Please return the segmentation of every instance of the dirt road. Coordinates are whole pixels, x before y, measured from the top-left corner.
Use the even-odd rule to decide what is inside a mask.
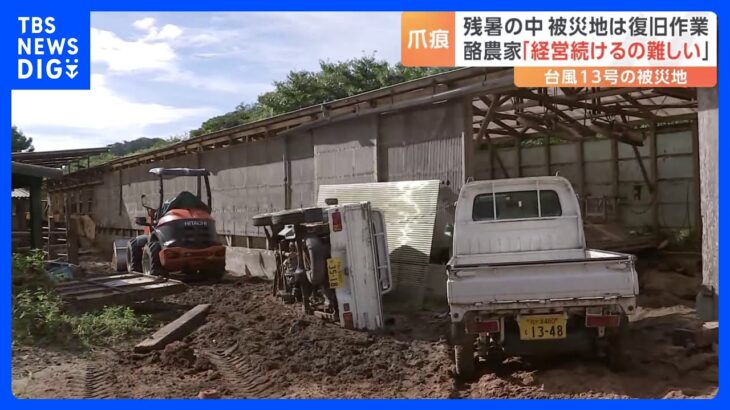
[[[13,347],[13,391],[19,397],[71,397],[194,398],[202,391],[211,390],[223,397],[324,397],[433,398],[502,397],[525,398],[654,397],[710,397],[716,392],[718,383],[717,355],[711,346],[674,345],[676,329],[696,329],[699,325],[692,309],[683,305],[641,308],[631,322],[630,368],[624,373],[613,373],[601,363],[580,358],[560,358],[536,362],[512,358],[499,368],[480,367],[480,376],[473,384],[456,383],[451,375],[451,350],[447,342],[448,324],[442,312],[426,312],[408,316],[395,316],[393,324],[378,334],[350,331],[301,313],[297,305],[285,305],[269,295],[270,283],[250,279],[228,279],[221,283],[194,285],[187,293],[168,297],[165,301],[144,307],[163,323],[196,304],[211,303],[212,307],[206,323],[182,341],[169,345],[165,351],[146,354],[132,354],[132,342],[115,350],[106,349],[83,353],[24,347]]]

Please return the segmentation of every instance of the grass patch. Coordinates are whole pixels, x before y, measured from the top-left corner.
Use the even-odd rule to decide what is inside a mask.
[[[112,345],[126,339],[143,333],[151,328],[152,323],[150,315],[138,315],[128,306],[108,306],[99,311],[75,315],[64,312],[61,298],[51,291],[44,289],[24,290],[15,295],[12,311],[13,326],[13,340],[20,343],[45,344],[54,344],[68,346],[80,346],[84,347]]]
[[[53,285],[58,279],[51,276],[44,270],[43,252],[33,252],[25,255],[13,254],[13,289],[12,318],[13,341],[18,343],[35,344],[52,344],[66,346],[86,347],[111,345],[140,334],[150,329],[152,325],[151,317],[147,315],[138,315],[128,306],[108,306],[99,311],[76,315],[65,312],[62,298],[54,292]]]
[[[109,306],[98,312],[84,314],[75,318],[71,321],[73,325],[73,333],[80,339],[83,344],[88,346],[97,344],[106,345],[114,344],[122,341],[133,335],[138,335],[143,333],[151,327],[151,317],[148,315],[137,315],[130,307],[124,306]]]
[[[13,295],[25,289],[33,289],[42,288],[47,289],[52,287],[54,280],[45,270],[45,263],[44,254],[42,250],[35,249],[26,254],[16,253],[12,253],[12,287]]]

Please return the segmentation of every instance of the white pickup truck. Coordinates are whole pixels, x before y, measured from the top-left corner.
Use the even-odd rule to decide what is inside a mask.
[[[545,354],[572,354],[582,351],[596,351],[607,358],[611,367],[620,368],[624,360],[621,343],[627,328],[627,315],[635,311],[638,282],[632,255],[588,249],[586,245],[579,203],[569,181],[561,177],[549,176],[472,182],[466,183],[461,190],[456,206],[453,230],[453,255],[447,266],[447,286],[457,376],[470,378],[475,370],[475,353],[489,361],[501,362],[506,355],[527,356]]]

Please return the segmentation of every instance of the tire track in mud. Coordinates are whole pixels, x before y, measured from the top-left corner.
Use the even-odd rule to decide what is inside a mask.
[[[245,356],[229,354],[218,354],[210,352],[202,352],[216,367],[221,376],[221,380],[224,386],[237,398],[283,398],[283,393],[277,387],[273,380],[264,372],[260,368],[253,366]]]
[[[84,384],[84,392],[83,397],[93,399],[102,399],[117,398],[116,385],[116,379],[112,369],[107,367],[103,368],[99,368],[94,364],[89,364],[86,369],[86,372]]]

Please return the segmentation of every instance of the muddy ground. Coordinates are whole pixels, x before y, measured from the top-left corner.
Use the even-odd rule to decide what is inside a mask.
[[[718,387],[718,363],[715,345],[697,346],[692,340],[680,337],[702,326],[694,317],[693,302],[699,280],[699,272],[694,262],[673,262],[663,257],[660,262],[641,263],[640,270],[642,293],[639,311],[632,317],[629,347],[631,363],[626,372],[614,373],[598,360],[572,357],[537,361],[512,358],[496,369],[480,364],[480,376],[472,383],[460,383],[452,377],[451,349],[447,342],[448,326],[445,309],[409,315],[396,315],[388,328],[378,333],[349,331],[311,316],[304,316],[297,305],[286,305],[270,295],[270,283],[249,278],[227,278],[221,283],[192,285],[188,292],[138,306],[138,310],[153,314],[160,327],[197,303],[212,303],[207,322],[182,341],[171,344],[164,351],[147,354],[132,353],[132,347],[139,339],[119,346],[88,351],[55,350],[47,347],[13,346],[13,391],[17,397],[60,397],[195,398],[201,393],[223,398],[308,397],[366,398],[514,398],[713,397]],[[85,265],[98,271],[104,267],[91,260]]]

